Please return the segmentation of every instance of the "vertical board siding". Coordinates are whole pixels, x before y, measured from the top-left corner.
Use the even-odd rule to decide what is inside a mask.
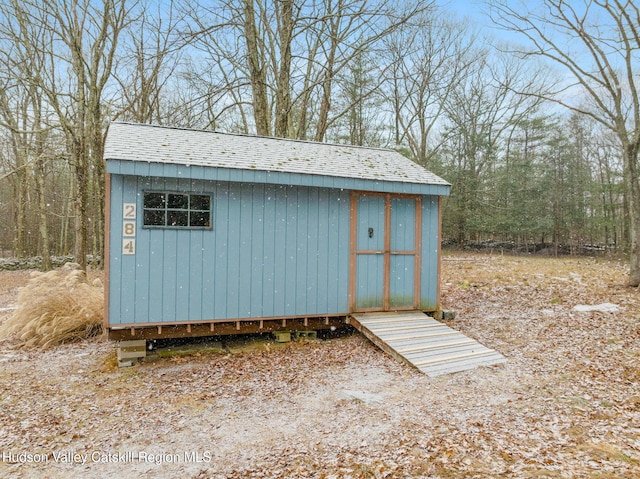
[[[191,232],[191,244],[189,250],[189,259],[186,286],[186,292],[188,296],[189,304],[188,317],[202,317],[202,305],[204,296],[205,282],[203,275],[204,243],[204,230],[196,230]]]
[[[113,174],[111,185],[110,272],[109,325],[135,324],[263,317],[347,314],[348,307],[349,192],[322,188],[223,182],[187,178],[191,170],[179,171],[181,178],[139,177]],[[212,229],[143,228],[143,195],[145,191],[193,192],[212,194]],[[122,255],[122,203],[137,203],[136,255]]]
[[[333,236],[341,238],[347,238],[344,244],[336,241],[326,241],[326,258],[332,258],[335,263],[323,262],[322,263],[324,269],[320,272],[320,277],[326,273],[326,286],[327,290],[326,301],[326,309],[331,310],[331,298],[336,298],[346,294],[348,299],[348,282],[345,282],[341,284],[340,279],[348,281],[349,250],[349,249],[342,246],[348,245],[349,231],[350,224],[348,218],[346,222],[341,222],[341,218],[345,219],[345,212],[349,212],[350,208],[350,204],[347,196],[341,196],[336,194],[336,190],[328,190],[328,208],[327,215],[328,227],[327,231]],[[346,268],[346,274],[340,275],[335,268],[337,264],[341,268]]]
[[[438,275],[439,221],[438,196],[424,196],[422,203],[422,242],[423,246],[421,260],[422,258],[421,279],[421,296],[420,309],[427,311],[437,309]]]
[[[109,289],[108,293],[109,307],[113,304],[122,305],[122,279],[121,275],[122,269],[122,227],[124,196],[124,181],[126,177],[112,173],[110,180],[111,222],[109,226],[110,241],[109,268],[114,268],[114,271],[109,271],[110,276],[108,281]],[[114,311],[109,311],[109,319],[110,323],[121,323],[120,309]]]
[[[307,225],[306,232],[306,237],[302,239],[306,244],[307,274],[306,272],[307,281],[305,298],[306,302],[304,308],[308,310],[319,311],[318,291],[319,293],[318,274],[319,236],[320,234],[319,227],[322,215],[320,211],[320,189],[314,188],[309,190],[309,198],[307,202],[307,209],[305,221]],[[328,233],[325,228],[322,232],[323,235]],[[326,210],[326,203],[324,207]]]
[[[214,227],[214,235],[216,258],[214,263],[215,277],[215,301],[214,318],[233,317],[231,311],[237,312],[240,276],[238,266],[234,261],[240,253],[240,218],[234,205],[241,200],[239,191],[227,189],[223,195],[217,194],[214,198],[215,203],[213,207],[215,216]],[[220,208],[219,201],[224,198],[224,208]],[[233,217],[233,221],[228,220]]]
[[[249,255],[242,255],[250,260],[248,271],[249,276],[244,282],[250,286],[250,295],[247,299],[248,308],[241,310],[241,316],[254,317],[259,317],[263,316],[262,308],[264,283],[263,273],[267,268],[263,253],[265,241],[268,241],[264,234],[265,202],[264,185],[251,185],[249,199],[251,212],[249,218],[250,232],[247,236],[243,236],[243,241],[248,241],[248,249]]]
[[[121,265],[123,276],[128,277],[135,276],[136,272],[136,265],[135,256],[125,255],[122,254],[122,248],[123,238],[122,234],[123,218],[123,203],[137,203],[137,198],[135,186],[136,184],[135,177],[125,177],[123,185],[122,200],[121,204],[116,206],[117,210],[115,217],[119,218],[112,233],[117,235],[112,241],[117,253],[121,260]],[[125,306],[127,314],[134,314],[135,300],[137,295],[144,292],[137,283],[131,284],[121,281],[120,300]],[[138,226],[140,220],[140,212],[137,211],[136,226]]]
[[[296,282],[299,288],[300,283],[307,278],[307,243],[306,239],[307,235],[307,213],[309,198],[309,191],[307,188],[298,190],[298,199],[296,205],[296,210],[295,223],[296,227],[295,236],[295,251],[292,252],[296,259]],[[304,310],[306,307],[308,288],[305,280],[304,288],[295,296],[295,310]]]
[[[290,190],[285,200],[286,204],[286,227],[285,250],[286,258],[284,271],[286,275],[285,280],[285,310],[288,311],[292,309],[296,310],[296,301],[298,284],[297,279],[298,272],[297,265],[298,254],[297,249],[297,236],[299,204],[298,188]]]
[[[274,201],[273,236],[273,256],[274,264],[281,267],[274,267],[273,282],[273,310],[276,316],[284,315],[284,311],[286,311],[286,299],[287,271],[286,267],[287,261],[287,205],[288,191],[286,187],[280,186],[273,186],[272,190],[274,194],[273,201]]]
[[[323,188],[318,190],[319,195],[318,202],[318,213],[316,249],[316,258],[317,269],[316,276],[318,284],[316,285],[317,290],[321,290],[328,293],[324,295],[317,295],[317,299],[316,310],[322,309],[327,310],[329,306],[328,300],[331,280],[329,276],[329,270],[327,261],[321,261],[321,258],[329,258],[329,243],[320,239],[320,237],[328,233],[331,228],[330,218],[331,204],[331,200],[329,196],[329,190]]]
[[[263,186],[263,203],[264,211],[262,223],[264,240],[262,243],[263,248],[262,255],[262,282],[261,307],[263,311],[275,311],[275,284],[274,279],[276,266],[275,255],[275,251],[276,239],[275,232],[278,221],[276,211],[275,190],[272,184]]]

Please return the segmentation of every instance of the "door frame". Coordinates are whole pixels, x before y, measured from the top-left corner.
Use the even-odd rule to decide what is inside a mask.
[[[421,280],[422,227],[422,195],[358,191],[352,191],[350,201],[350,251],[349,274],[349,312],[413,310],[419,309],[420,302]],[[360,196],[373,196],[384,197],[384,215],[385,221],[383,261],[383,302],[382,309],[377,307],[371,308],[356,308],[357,284],[357,254],[374,254],[366,250],[357,250],[357,238],[358,200]],[[414,199],[416,201],[415,208],[415,238],[414,251],[391,251],[391,205],[394,198]],[[392,254],[400,255],[405,254],[414,254],[414,262],[413,304],[409,306],[390,306],[390,281],[391,259]]]

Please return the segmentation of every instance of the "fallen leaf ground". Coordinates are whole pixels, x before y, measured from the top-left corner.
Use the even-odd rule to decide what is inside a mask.
[[[160,359],[127,369],[115,369],[115,354],[109,342],[94,341],[42,351],[15,350],[10,341],[0,345],[0,477],[17,478],[177,478],[404,478],[640,478],[640,291],[623,286],[628,272],[624,264],[612,260],[511,257],[447,253],[442,264],[442,295],[446,308],[457,310],[457,319],[449,324],[506,356],[509,363],[432,379],[386,356],[357,334],[332,340],[291,343],[283,348],[232,354],[205,354]],[[16,286],[27,281],[25,273],[0,273],[0,319],[11,313],[1,310],[15,302]],[[578,304],[597,304],[607,302],[619,305],[617,313],[578,312],[571,309]],[[344,391],[360,391],[362,395],[351,396]]]

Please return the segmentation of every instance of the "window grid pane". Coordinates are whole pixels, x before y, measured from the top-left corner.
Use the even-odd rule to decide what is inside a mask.
[[[211,228],[211,196],[206,194],[197,194],[154,192],[145,192],[143,202],[143,210],[144,226],[166,228]]]

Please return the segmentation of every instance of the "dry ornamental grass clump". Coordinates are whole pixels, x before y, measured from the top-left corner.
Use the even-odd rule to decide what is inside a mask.
[[[56,345],[80,340],[98,335],[102,332],[103,312],[103,289],[101,284],[93,285],[88,283],[85,272],[77,265],[67,263],[63,268],[44,273],[33,273],[27,285],[19,291],[16,312],[0,327],[0,338],[7,338],[14,334],[24,348],[48,348]]]

